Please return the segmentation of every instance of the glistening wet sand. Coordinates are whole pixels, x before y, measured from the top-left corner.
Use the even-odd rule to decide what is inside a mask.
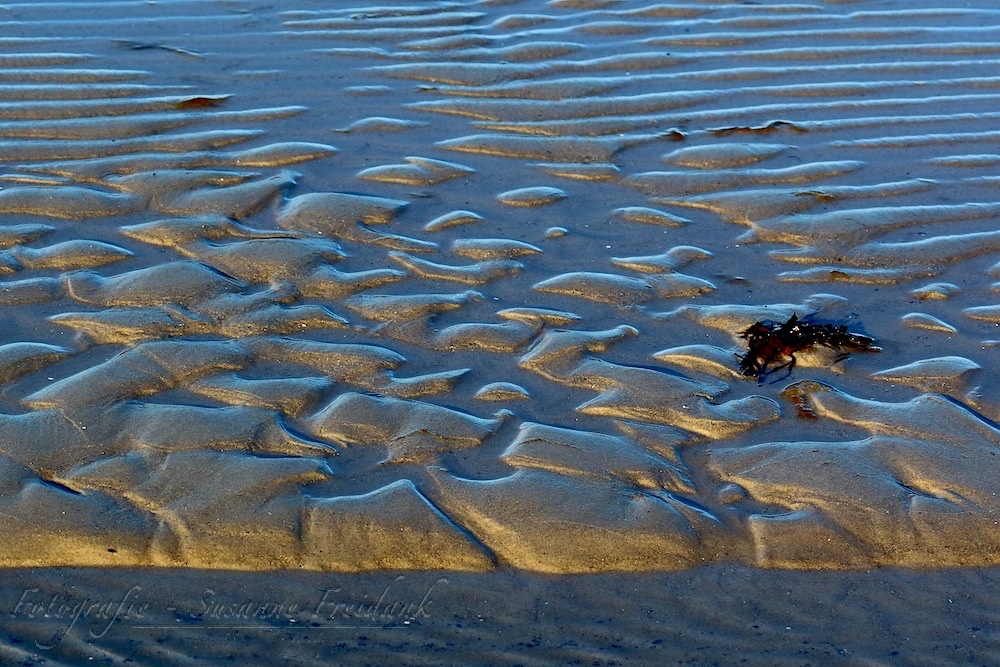
[[[700,655],[670,632],[654,639],[621,601],[662,586],[649,608],[660,619],[680,597],[719,616],[670,622],[747,640],[746,608],[785,580],[797,582],[773,618],[796,616],[810,599],[836,601],[842,586],[897,586],[920,605],[863,599],[922,639],[906,661],[933,661],[949,640],[925,631],[944,615],[919,583],[966,595],[970,615],[980,613],[998,558],[996,339],[997,215],[995,76],[1000,13],[990,6],[896,8],[886,2],[756,5],[562,1],[406,4],[345,9],[178,1],[161,3],[33,3],[8,7],[11,35],[0,41],[0,278],[7,321],[0,347],[1,560],[10,583],[12,659],[36,659],[53,624],[23,615],[19,600],[133,580],[160,615],[174,596],[197,606],[211,580],[238,598],[268,581],[267,599],[309,599],[329,581],[359,604],[395,578],[463,620],[391,617],[375,629],[466,643],[476,614],[492,619],[489,654],[530,660],[529,643],[552,648],[577,596],[593,602],[578,625],[582,656],[615,656],[587,627],[605,623],[624,638],[622,659],[685,655],[698,662],[729,661],[715,647]],[[783,321],[794,315],[873,336],[883,351],[841,358],[825,347],[799,353],[792,373],[756,382],[739,374],[740,332],[758,320]],[[113,661],[162,638],[175,661],[196,660],[214,630],[180,613],[184,636],[125,631],[58,643],[68,661],[105,650]],[[555,618],[534,612],[540,638],[500,642],[499,632],[530,632],[524,606],[550,585],[568,591]],[[251,618],[237,655],[306,620]],[[808,661],[773,633],[743,657],[762,663]],[[385,640],[379,648],[415,662],[440,660],[417,639]],[[728,606],[697,583],[728,577],[754,583]],[[987,664],[992,623],[967,628],[971,659]],[[370,661],[372,649],[348,623],[344,661]],[[897,663],[890,644],[874,642],[862,659]],[[811,618],[808,642],[835,636]],[[330,660],[302,648],[291,655],[300,662]],[[857,630],[864,615],[841,619]]]

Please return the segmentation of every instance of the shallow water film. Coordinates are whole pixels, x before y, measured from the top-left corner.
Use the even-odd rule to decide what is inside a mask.
[[[240,617],[253,635],[236,652],[267,646],[261,631],[292,628],[307,607],[320,627],[413,628],[447,598],[467,612],[443,634],[460,638],[476,616],[475,591],[502,584],[511,594],[482,593],[510,629],[534,619],[547,643],[573,616],[581,629],[601,614],[574,616],[569,598],[591,596],[613,606],[649,583],[680,596],[692,580],[713,581],[698,607],[796,578],[823,599],[876,567],[903,567],[895,586],[917,592],[921,578],[989,591],[1000,556],[1000,398],[995,383],[1000,342],[999,113],[1000,10],[991,3],[830,2],[741,4],[636,0],[408,1],[347,7],[304,0],[263,7],[242,0],[7,4],[0,46],[0,434],[0,557],[14,631],[4,659],[33,661],[41,649],[73,646],[69,662],[100,645],[113,663],[137,648],[126,639],[102,644],[98,619],[136,623],[154,571],[200,620]],[[100,596],[108,604],[35,638],[45,605],[75,609],[59,577],[77,577],[82,591],[117,580],[119,572],[145,582]],[[617,625],[630,639],[621,657],[657,660],[679,644],[638,633],[634,608]],[[854,648],[798,656],[770,634],[768,648],[741,657],[764,664],[853,654]],[[589,636],[556,660],[612,660],[600,639]],[[963,658],[986,664],[982,620],[963,630]],[[253,601],[272,612],[243,619],[244,586],[261,586],[262,571],[279,578]],[[441,653],[385,648],[381,660],[446,661]],[[528,661],[524,649],[494,643],[493,661]],[[205,595],[199,583],[213,571],[234,595]],[[352,652],[315,659],[363,662],[371,657],[352,634]],[[900,649],[879,645],[860,659],[897,663]],[[197,641],[168,658],[148,648],[144,660],[196,659]],[[176,613],[149,628],[192,622],[160,599],[151,607]],[[908,660],[921,661],[938,650],[924,634]],[[742,656],[684,653],[695,664]],[[544,592],[557,581],[571,592],[560,601]],[[563,615],[543,623],[546,599]],[[723,637],[750,632],[719,621]]]

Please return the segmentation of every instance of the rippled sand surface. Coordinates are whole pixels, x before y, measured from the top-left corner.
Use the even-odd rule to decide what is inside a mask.
[[[581,597],[605,590],[608,605],[650,585],[691,596],[690,582],[725,575],[768,587],[797,578],[825,596],[874,567],[903,566],[899,586],[914,590],[935,569],[935,590],[948,590],[947,568],[1000,565],[1000,397],[996,390],[1000,276],[998,102],[1000,11],[987,2],[899,7],[887,2],[729,4],[602,0],[395,2],[385,6],[178,1],[31,3],[7,5],[0,57],[0,298],[6,318],[0,343],[0,565],[7,567],[11,618],[37,631],[23,568],[85,567],[81,590],[117,571],[147,583],[157,570],[197,608],[205,596],[178,582],[213,571],[239,593],[269,572],[279,580],[261,599],[310,599],[328,575],[366,599],[394,580],[413,604],[441,595],[470,611],[472,591],[500,585],[517,591],[564,584]],[[841,355],[821,346],[797,354],[795,367],[757,380],[740,373],[741,332],[757,321],[783,322],[794,315],[873,337],[882,350]],[[519,595],[486,598],[512,628],[527,622]],[[291,628],[289,615],[247,621],[257,631]],[[420,625],[419,606],[372,627]],[[444,634],[468,640],[462,628],[490,615],[469,611]],[[46,641],[5,647],[10,660],[30,658]],[[747,641],[749,623],[718,632]],[[179,612],[156,627],[193,622]],[[888,647],[865,658],[895,662]],[[602,655],[591,638],[580,655]]]

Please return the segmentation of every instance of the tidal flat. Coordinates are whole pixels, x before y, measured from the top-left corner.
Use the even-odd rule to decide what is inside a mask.
[[[292,664],[443,663],[939,664],[997,662],[995,604],[1000,548],[1000,395],[996,392],[1000,263],[997,118],[1000,11],[987,2],[906,7],[882,0],[759,5],[635,0],[491,0],[340,7],[301,0],[264,7],[242,0],[138,2],[10,4],[0,54],[0,428],[0,594],[9,613],[0,644],[2,662],[183,664],[274,656]],[[780,372],[745,375],[746,330],[761,321],[769,331],[792,319],[874,341],[868,351],[807,344],[771,359]]]

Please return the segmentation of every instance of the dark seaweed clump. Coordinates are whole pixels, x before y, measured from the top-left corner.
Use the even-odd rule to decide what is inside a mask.
[[[784,324],[768,321],[758,321],[739,334],[748,341],[748,351],[740,358],[740,369],[745,376],[755,376],[761,384],[767,376],[779,370],[787,369],[782,379],[789,376],[796,363],[796,353],[821,345],[842,352],[838,361],[848,356],[850,351],[879,351],[873,338],[860,334],[849,332],[845,325],[822,324],[801,321],[794,313]]]

